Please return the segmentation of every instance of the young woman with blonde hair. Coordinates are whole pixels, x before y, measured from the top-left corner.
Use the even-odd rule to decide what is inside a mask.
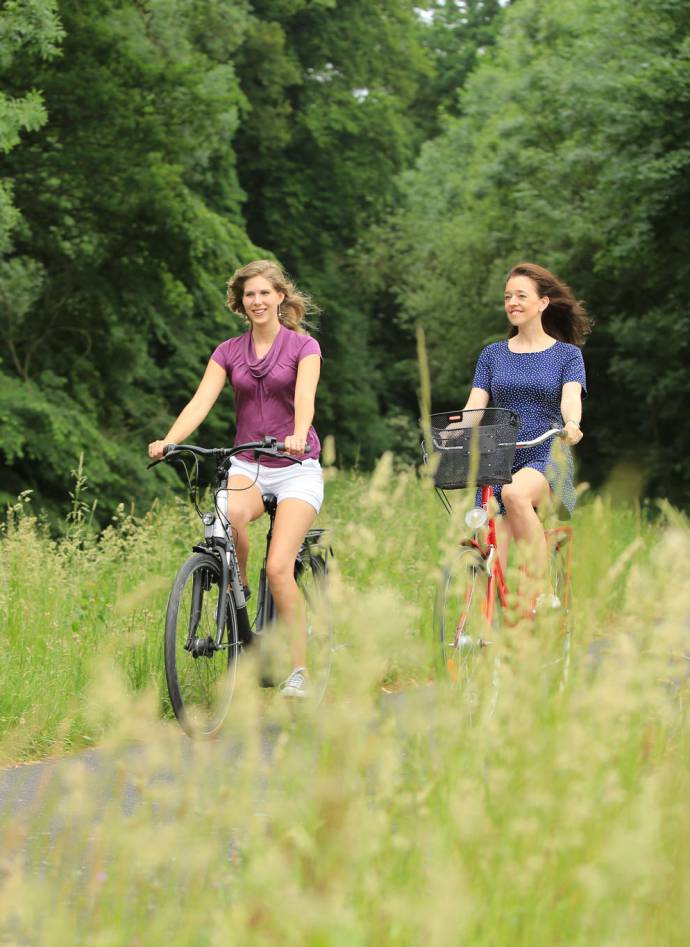
[[[162,439],[149,444],[149,457],[160,458],[167,443],[182,443],[203,422],[229,379],[234,393],[236,412],[235,444],[259,440],[270,434],[285,442],[287,453],[302,460],[301,466],[279,458],[262,458],[257,473],[257,462],[250,456],[233,456],[228,481],[228,516],[233,528],[243,583],[247,582],[246,570],[249,547],[248,524],[264,513],[263,493],[276,494],[278,505],[267,565],[268,578],[279,616],[291,629],[293,671],[281,687],[284,696],[303,697],[307,695],[306,631],[293,569],[297,552],[323,501],[323,478],[319,462],[320,442],[312,424],[322,356],[318,342],[304,331],[304,316],[316,309],[306,295],[298,291],[281,268],[270,260],[257,260],[236,270],[228,284],[227,307],[247,320],[248,331],[223,342],[213,351],[197,391]]]

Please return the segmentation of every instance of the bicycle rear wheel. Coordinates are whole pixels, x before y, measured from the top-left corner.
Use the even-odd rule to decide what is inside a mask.
[[[220,602],[221,564],[214,555],[195,554],[184,563],[176,576],[169,599],[165,627],[165,669],[169,696],[175,715],[183,728],[190,736],[211,736],[218,731],[227,714],[234,689],[239,651],[237,617],[234,602],[227,594],[224,602]],[[218,609],[224,612],[224,628],[220,646],[216,645]]]
[[[466,678],[470,671],[473,658],[482,646],[487,643],[484,639],[487,630],[486,609],[488,578],[482,557],[475,549],[462,547],[455,550],[444,568],[437,590],[434,611],[434,622],[437,664],[441,673],[448,676],[454,683]]]
[[[334,642],[332,622],[328,609],[327,592],[327,564],[322,552],[313,552],[308,547],[302,551],[295,564],[295,579],[303,599],[305,611],[307,638],[307,656],[309,691],[312,702],[320,703],[323,699],[330,678],[334,648]]]

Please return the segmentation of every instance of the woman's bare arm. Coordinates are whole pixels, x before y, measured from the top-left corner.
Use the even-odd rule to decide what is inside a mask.
[[[481,388],[473,387],[471,390],[468,400],[463,410],[480,409],[486,408],[488,405],[490,396],[488,392]]]
[[[577,444],[582,439],[583,435],[579,427],[582,415],[582,387],[580,383],[572,381],[564,384],[562,390],[561,403],[560,407],[566,433],[565,442],[571,445]]]
[[[182,443],[205,419],[218,398],[226,382],[227,375],[224,369],[211,358],[195,394],[178,416],[163,439],[152,442],[149,446],[149,456],[159,460],[163,455],[163,448],[170,443]]]
[[[315,354],[305,357],[299,363],[296,382],[294,403],[295,410],[294,433],[285,439],[286,450],[290,453],[297,454],[304,453],[308,432],[314,416],[316,391],[320,375],[321,365],[321,357]]]

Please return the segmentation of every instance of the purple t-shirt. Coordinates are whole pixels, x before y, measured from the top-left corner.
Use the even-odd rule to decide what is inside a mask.
[[[236,412],[236,427],[235,444],[259,440],[268,434],[282,440],[294,433],[295,410],[294,405],[295,387],[299,362],[308,355],[321,355],[319,343],[311,336],[281,327],[271,347],[262,359],[256,357],[251,332],[224,341],[214,351],[211,357],[226,371],[234,391]],[[312,425],[306,437],[310,449],[307,459],[317,459],[320,453],[320,442]],[[290,461],[282,459],[262,458],[260,463],[272,467],[289,465]],[[238,455],[252,461],[254,455],[247,453]]]

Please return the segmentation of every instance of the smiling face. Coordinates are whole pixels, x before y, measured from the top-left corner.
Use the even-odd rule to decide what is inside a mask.
[[[245,312],[252,324],[258,326],[269,325],[274,321],[278,322],[278,307],[285,297],[284,293],[277,291],[269,280],[261,276],[255,276],[246,281],[243,288],[242,303]]]
[[[531,325],[536,320],[541,320],[541,316],[549,303],[549,298],[545,296],[539,297],[537,284],[529,277],[522,275],[517,275],[510,278],[506,284],[504,295],[504,305],[509,322],[519,330],[522,326]]]

